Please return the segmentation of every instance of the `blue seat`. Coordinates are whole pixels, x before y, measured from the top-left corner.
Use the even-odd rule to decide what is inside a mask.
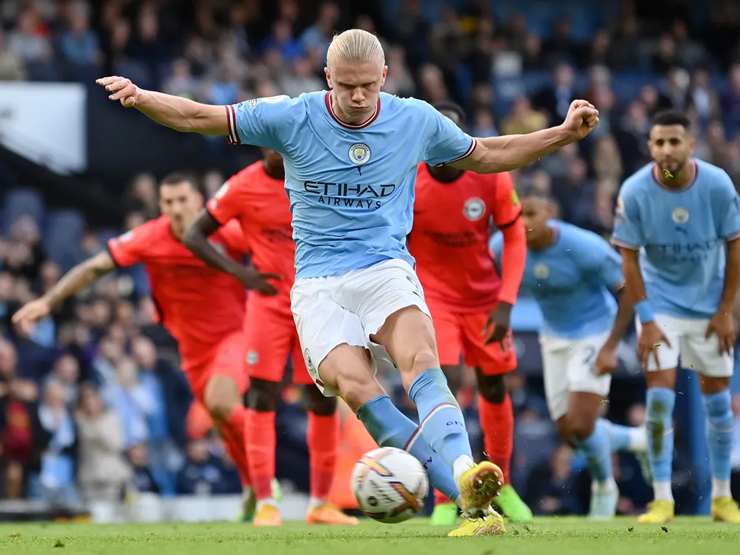
[[[20,216],[27,215],[32,216],[40,228],[46,211],[44,202],[40,193],[34,189],[26,188],[19,188],[10,191],[6,194],[5,199],[4,213],[2,219],[2,232],[7,233],[15,220]]]
[[[79,250],[80,241],[86,227],[84,218],[78,210],[70,209],[52,210],[47,219],[43,235],[43,245],[48,256],[61,267],[62,271],[66,271],[79,262],[80,255]]]

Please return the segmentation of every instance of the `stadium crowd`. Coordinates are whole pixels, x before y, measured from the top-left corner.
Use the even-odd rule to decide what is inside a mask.
[[[601,124],[587,141],[572,145],[516,173],[515,180],[553,194],[563,219],[608,237],[612,230],[614,202],[621,181],[648,161],[646,137],[650,116],[663,107],[686,109],[696,126],[698,157],[724,168],[740,187],[740,9],[732,0],[712,3],[711,14],[703,20],[680,14],[673,20],[638,17],[634,1],[606,2],[598,10],[591,4],[579,6],[579,24],[531,10],[497,12],[484,1],[430,2],[419,0],[387,1],[364,12],[346,2],[215,0],[210,2],[111,0],[101,3],[72,0],[6,0],[0,7],[0,80],[76,80],[90,82],[99,75],[120,73],[139,85],[219,105],[278,94],[295,95],[324,88],[323,62],[333,31],[354,26],[378,33],[384,45],[389,69],[385,92],[435,101],[454,99],[466,108],[472,135],[487,136],[530,132],[561,121],[572,99],[582,96],[600,108]],[[69,267],[45,247],[43,210],[16,210],[7,201],[1,217],[0,258],[0,490],[2,498],[113,499],[137,491],[163,494],[240,493],[237,471],[214,439],[203,411],[191,406],[192,395],[179,368],[174,341],[155,322],[146,276],[139,266],[106,278],[67,303],[26,338],[11,326],[10,317],[19,306],[51,287]],[[512,376],[509,383],[517,417],[515,468],[527,469],[515,478],[525,500],[539,514],[583,513],[588,482],[582,462],[566,447],[558,445],[540,392],[522,377]],[[279,450],[306,454],[301,390],[288,386],[284,391],[278,426]],[[132,175],[126,199],[128,214],[119,231],[126,231],[157,215],[155,176]],[[614,466],[623,495],[620,512],[635,514],[650,498],[632,459]],[[106,234],[89,228],[80,235],[77,261],[105,249]],[[736,416],[734,467],[740,483],[740,395],[733,404]],[[459,396],[476,427],[472,375]],[[202,176],[206,196],[213,195],[225,178],[217,169]],[[645,412],[638,403],[622,411],[630,425],[642,425]],[[283,469],[283,477],[304,485],[306,469],[298,466]],[[11,172],[1,172],[5,190],[34,183],[15,183]],[[402,406],[411,407],[399,384],[390,384]],[[609,23],[605,14],[613,7],[619,15]]]

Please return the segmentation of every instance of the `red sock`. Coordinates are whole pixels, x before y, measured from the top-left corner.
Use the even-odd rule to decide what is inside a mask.
[[[479,394],[479,418],[484,437],[484,443],[485,451],[490,461],[500,467],[504,475],[505,483],[509,484],[509,477],[510,465],[513,448],[514,421],[511,400],[508,393],[503,403],[497,404],[488,402]]]
[[[311,497],[324,500],[328,499],[333,481],[337,460],[339,441],[339,433],[340,421],[338,413],[327,416],[323,416],[308,412],[308,425],[307,440],[310,458],[310,481]]]
[[[247,410],[246,428],[247,450],[247,456],[250,473],[256,497],[259,500],[272,498],[272,487],[271,482],[275,475],[275,457],[276,445],[275,412],[259,412],[252,410]]]
[[[220,427],[226,451],[234,462],[239,472],[243,486],[251,486],[250,473],[247,458],[245,432],[245,428],[247,412],[244,406],[238,405],[231,414],[230,418],[221,424]]]

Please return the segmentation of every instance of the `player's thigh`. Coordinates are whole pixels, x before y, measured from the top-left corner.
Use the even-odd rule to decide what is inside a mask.
[[[483,312],[460,315],[460,319],[463,323],[463,348],[465,363],[468,367],[478,368],[484,376],[501,376],[515,370],[517,366],[517,360],[513,340],[513,332],[509,330],[502,341],[486,344],[486,335],[484,331],[487,323],[488,313]]]
[[[323,382],[320,387],[325,395],[330,391],[341,396],[355,413],[359,407],[376,397],[385,393],[375,377],[375,370],[372,358],[369,351],[365,348],[342,343],[330,351],[321,362],[319,368],[319,373]]]
[[[235,406],[242,404],[242,398],[248,386],[248,379],[244,365],[245,349],[242,331],[240,330],[229,335],[219,344],[214,357],[208,368],[208,379],[203,396],[203,403],[213,418],[218,419],[228,419]]]
[[[403,383],[407,392],[418,375],[430,368],[438,367],[439,363],[433,325],[430,317],[416,306],[408,306],[391,314],[377,333],[370,337],[372,341],[384,347],[392,360],[400,371]]]
[[[434,303],[429,303],[429,308],[433,321],[433,326],[440,365],[448,367],[459,367],[462,353],[463,353],[463,322],[458,315]]]
[[[267,299],[253,294],[248,302],[244,328],[244,337],[246,352],[246,367],[249,377],[271,382],[281,383],[295,334],[295,324],[291,315],[287,310],[281,311],[271,305],[272,299]]]
[[[678,364],[681,346],[680,347],[681,331],[680,321],[664,314],[655,314],[655,323],[661,330],[668,340],[668,343],[662,342],[654,349],[657,355],[657,360],[651,351],[648,361],[647,369],[648,373],[670,370],[675,370]],[[636,319],[636,325],[638,337],[642,329],[640,322]],[[661,382],[669,376],[658,376],[652,379]]]
[[[336,302],[332,294],[332,278],[327,278],[297,280],[291,292],[291,307],[306,369],[315,384],[327,396],[337,395],[338,391],[336,387],[339,379],[338,372],[353,372],[353,368],[358,368],[361,375],[369,364],[370,356],[367,350],[368,341],[358,316],[352,313]],[[341,362],[346,362],[351,365],[346,368],[341,368]]]
[[[300,343],[297,333],[295,331],[292,346],[291,362],[292,368],[292,379],[293,383],[306,386],[307,402],[306,406],[307,410],[314,414],[322,416],[328,416],[334,414],[337,408],[337,401],[335,397],[325,396],[321,391],[314,383],[309,373],[304,360]]]
[[[383,346],[404,376],[407,387],[417,374],[428,368],[439,365],[435,335],[430,312],[425,302],[421,285],[415,273],[409,264],[400,260],[388,260],[365,269],[351,272],[344,276],[335,291],[340,303],[360,318],[366,337],[372,341]]]
[[[734,354],[719,354],[719,339],[715,333],[706,338],[706,331],[709,321],[705,319],[687,320],[682,321],[681,351],[682,367],[698,372],[702,377],[701,382],[707,393],[722,391],[727,388],[723,384],[728,385],[734,371]]]
[[[558,344],[561,340],[554,338],[540,337],[541,353],[543,364],[543,374],[546,400],[551,419],[557,421],[564,417],[568,411],[569,389],[567,370],[568,349]]]

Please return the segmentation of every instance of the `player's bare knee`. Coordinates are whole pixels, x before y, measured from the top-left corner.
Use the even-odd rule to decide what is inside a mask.
[[[337,406],[337,401],[336,397],[325,397],[315,385],[311,385],[306,387],[307,393],[307,410],[312,413],[318,416],[331,416],[336,412]]]
[[[574,439],[581,441],[586,439],[594,433],[595,423],[593,420],[585,418],[577,418],[570,418],[569,432]]]
[[[374,376],[365,372],[353,371],[348,369],[340,372],[337,378],[337,389],[341,396],[347,403],[354,412],[361,406],[372,399],[384,393]]]
[[[676,377],[676,369],[667,369],[669,370],[651,371],[646,373],[646,384],[648,388],[658,388],[675,389]]]
[[[503,403],[506,399],[507,391],[506,383],[504,375],[487,376],[478,371],[477,374],[479,391],[481,396],[490,403],[499,404]]]
[[[216,421],[223,421],[228,420],[233,412],[235,407],[241,403],[241,399],[236,382],[232,378],[225,376],[215,376],[207,385],[203,400],[205,407],[212,419]]]
[[[725,391],[730,388],[730,377],[708,377],[703,375],[699,375],[700,386],[701,390],[704,395],[711,395]]]
[[[279,393],[279,383],[253,378],[250,383],[250,387],[247,394],[247,404],[250,409],[257,412],[275,412],[276,408],[277,400]]]

